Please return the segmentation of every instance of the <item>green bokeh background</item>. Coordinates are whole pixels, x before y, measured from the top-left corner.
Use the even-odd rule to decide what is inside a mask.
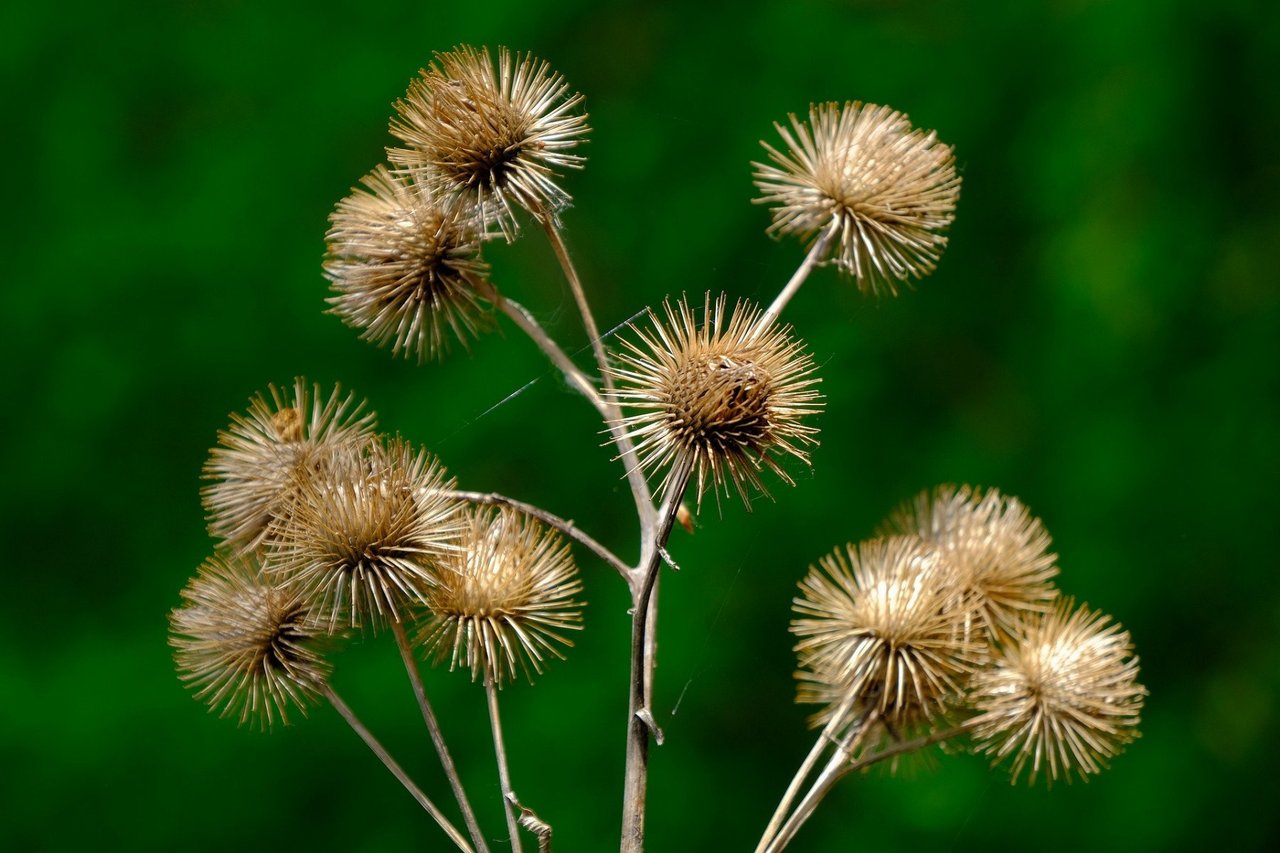
[[[799,245],[766,239],[748,168],[774,121],[823,98],[890,103],[955,146],[965,183],[951,244],[937,274],[897,301],[865,300],[829,269],[813,276],[787,313],[820,362],[828,404],[812,472],[749,515],[735,502],[671,544],[684,570],[664,581],[657,713],[668,739],[652,760],[651,850],[749,849],[811,738],[793,698],[788,602],[807,564],[837,544],[869,535],[883,513],[918,489],[945,481],[992,485],[1023,498],[1054,533],[1065,591],[1114,614],[1133,632],[1151,693],[1140,740],[1093,783],[1029,790],[968,755],[904,777],[875,775],[843,783],[798,839],[795,850],[1253,850],[1275,841],[1279,662],[1275,532],[1280,351],[1279,17],[1270,2],[740,2],[681,7],[638,2],[313,3],[173,1],[129,4],[6,4],[0,14],[10,204],[4,217],[5,557],[0,644],[0,846],[6,850],[445,849],[443,836],[327,707],[299,725],[264,736],[210,716],[175,679],[165,616],[211,545],[204,531],[198,473],[217,431],[254,391],[301,374],[367,395],[383,427],[427,444],[469,488],[502,490],[571,517],[627,556],[635,551],[630,502],[593,417],[509,326],[440,366],[397,363],[323,313],[322,242],[329,209],[382,155],[390,104],[433,51],[464,42],[527,48],[549,59],[587,98],[593,128],[587,169],[565,180],[576,199],[566,229],[604,327],[680,291],[769,299],[801,259]],[[517,791],[555,826],[559,851],[616,848],[626,686],[627,599],[617,578],[583,556],[589,623],[568,663],[503,693]],[[340,654],[335,684],[429,791],[447,803],[394,649],[383,635]],[[481,694],[461,674],[431,671],[428,684],[491,835],[503,833]],[[489,252],[497,280],[576,349],[585,341],[547,246],[535,233]]]

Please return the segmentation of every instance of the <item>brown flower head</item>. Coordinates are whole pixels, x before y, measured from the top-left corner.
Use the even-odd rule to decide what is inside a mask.
[[[1060,601],[1055,609],[1030,621],[1021,640],[1004,646],[991,668],[974,676],[969,701],[977,712],[972,731],[979,751],[992,755],[997,762],[1011,756],[1013,783],[1029,763],[1031,785],[1043,771],[1050,784],[1061,776],[1070,781],[1073,773],[1084,779],[1101,771],[1123,746],[1136,738],[1146,689],[1136,681],[1138,669],[1129,634],[1107,616],[1068,600]]]
[[[739,301],[730,313],[723,294],[713,303],[707,294],[701,327],[684,297],[674,305],[664,301],[665,321],[649,311],[650,329],[631,327],[639,342],[624,339],[617,366],[610,371],[620,384],[611,397],[632,412],[620,422],[635,443],[640,463],[649,473],[666,468],[670,479],[673,461],[690,461],[700,503],[708,484],[718,497],[732,484],[749,509],[748,485],[768,496],[759,471],[771,468],[788,485],[794,482],[775,457],[788,455],[808,464],[808,447],[816,444],[817,429],[803,420],[822,408],[813,361],[801,342],[791,337],[790,327],[763,321],[759,308]]]
[[[1057,593],[1052,581],[1058,573],[1055,554],[1050,553],[1051,539],[1040,521],[1016,498],[1003,495],[998,491],[944,485],[930,492],[924,491],[892,513],[881,528],[885,535],[918,535],[936,547],[955,571],[961,586],[976,594],[980,605],[977,616],[995,640],[1013,633],[1028,614],[1048,611]]]
[[[819,702],[828,706],[813,722],[824,722],[848,701],[893,720],[934,716],[959,697],[966,678],[982,661],[986,648],[963,637],[963,625],[973,604],[954,585],[937,552],[914,536],[871,540],[834,551],[809,571],[792,606],[797,615],[790,628],[800,639],[796,647],[800,662],[798,702]]]
[[[380,345],[391,344],[393,355],[415,356],[419,363],[446,352],[451,332],[465,346],[488,322],[477,288],[486,288],[487,265],[480,259],[481,236],[474,228],[472,220],[436,203],[426,190],[380,166],[361,181],[367,190],[357,189],[339,203],[331,216],[325,272],[336,295],[329,298],[330,310],[351,327],[362,330],[361,337]]]
[[[287,725],[290,705],[305,714],[308,704],[313,704],[325,688],[332,668],[324,658],[325,630],[315,622],[300,595],[275,587],[265,579],[255,558],[216,555],[208,559],[181,594],[185,604],[170,613],[171,641],[181,680],[195,690],[195,697],[206,702],[223,717],[237,715],[241,724],[251,721],[264,728],[274,725],[276,718]]]
[[[376,442],[363,451],[339,448],[327,461],[326,476],[309,478],[299,488],[290,512],[278,519],[271,537],[272,557],[266,569],[273,580],[299,590],[332,632],[345,625],[378,629],[390,621],[403,621],[410,607],[423,603],[436,578],[436,564],[457,550],[463,527],[460,505],[441,493],[454,485],[438,462],[424,450],[415,452],[408,443],[397,438],[385,445]]]
[[[213,482],[202,489],[202,499],[208,515],[209,532],[228,548],[248,550],[260,546],[273,518],[290,502],[292,490],[320,465],[327,452],[333,448],[364,445],[372,438],[375,416],[362,410],[365,404],[342,394],[337,386],[326,399],[318,385],[309,388],[305,379],[297,378],[291,388],[269,387],[269,399],[261,394],[252,397],[247,414],[232,414],[230,428],[219,433],[218,446],[212,449],[203,471],[204,478]]]
[[[564,632],[582,628],[582,603],[573,599],[583,589],[568,547],[556,531],[546,528],[533,519],[513,510],[470,510],[462,550],[438,572],[438,582],[426,592],[430,614],[417,640],[440,660],[448,657],[451,667],[469,667],[473,680],[481,676],[499,685],[522,672],[531,680],[548,656],[563,657],[560,647],[573,645]]]
[[[572,200],[555,181],[561,168],[580,168],[585,158],[570,152],[588,132],[585,115],[573,111],[583,100],[546,62],[499,47],[496,69],[488,49],[462,46],[441,54],[411,84],[404,98],[396,102],[390,130],[407,147],[388,150],[391,162],[408,169],[439,198],[463,201],[487,225],[496,224],[510,240],[517,230],[514,207],[523,207],[535,216],[552,218]]]
[[[774,124],[787,147],[786,154],[762,142],[774,165],[755,163],[755,183],[763,194],[756,202],[772,205],[773,222],[768,231],[775,236],[794,234],[807,241],[828,240],[825,256],[856,279],[863,292],[895,295],[900,283],[932,273],[948,239],[943,233],[952,222],[960,187],[951,147],[937,141],[936,133],[913,129],[907,116],[887,107],[851,102],[841,106],[834,102],[810,106],[808,124],[790,114],[791,129]]]

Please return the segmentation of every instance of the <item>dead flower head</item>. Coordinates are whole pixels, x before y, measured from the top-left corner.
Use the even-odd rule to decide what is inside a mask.
[[[972,605],[952,583],[937,551],[913,536],[871,540],[839,549],[821,559],[800,584],[801,595],[792,602],[797,616],[790,629],[800,639],[796,647],[800,663],[798,701],[828,705],[813,721],[824,722],[834,714],[854,707],[873,710],[890,719],[935,715],[959,698],[966,677],[982,662],[986,647],[964,639],[962,627]]]
[[[1052,580],[1058,573],[1055,555],[1049,552],[1051,540],[1043,525],[1017,498],[1003,495],[998,491],[946,485],[922,493],[893,512],[882,526],[882,533],[920,536],[939,550],[956,573],[961,585],[976,594],[980,607],[977,615],[994,640],[1012,633],[1028,614],[1048,611],[1057,593]]]
[[[563,657],[560,647],[573,645],[564,632],[582,628],[582,604],[573,598],[583,589],[568,547],[557,532],[514,510],[469,510],[462,550],[440,568],[438,582],[427,591],[427,603],[431,614],[418,636],[420,644],[439,659],[449,658],[451,667],[469,667],[474,679],[480,677],[499,685],[522,672],[531,680],[548,656]]]
[[[171,643],[181,679],[220,716],[237,716],[241,724],[252,722],[266,729],[278,719],[287,725],[290,705],[304,713],[325,689],[332,667],[323,657],[326,631],[314,621],[302,598],[297,593],[276,587],[265,580],[255,557],[217,556],[210,557],[182,592],[183,606],[170,612]]]
[[[723,294],[713,304],[708,293],[700,327],[685,297],[674,305],[664,301],[664,319],[649,311],[650,329],[631,327],[639,342],[624,339],[618,365],[610,371],[620,384],[612,398],[631,412],[620,424],[635,443],[640,464],[649,472],[665,469],[670,480],[675,463],[687,461],[697,482],[698,504],[709,485],[718,497],[732,484],[749,509],[748,485],[768,496],[759,472],[767,467],[788,484],[795,483],[775,457],[788,455],[808,464],[808,447],[817,444],[817,429],[803,420],[822,409],[813,360],[787,326],[763,322],[759,308],[739,301],[730,312]]]
[[[992,755],[997,762],[1012,755],[1012,779],[1014,783],[1029,763],[1032,785],[1042,771],[1051,782],[1076,773],[1082,780],[1101,771],[1123,746],[1136,738],[1146,689],[1137,682],[1138,669],[1129,634],[1107,616],[1065,599],[1055,609],[1030,621],[1021,639],[1004,647],[991,668],[974,676],[969,701],[978,713],[971,729],[979,751]]]
[[[271,558],[266,569],[275,581],[301,591],[332,632],[345,625],[377,629],[390,621],[403,621],[409,608],[423,603],[436,575],[436,564],[456,551],[463,528],[460,505],[441,493],[453,486],[439,462],[424,450],[415,452],[408,443],[397,438],[386,444],[374,443],[364,451],[338,450],[328,460],[325,477],[310,478],[301,485],[289,512],[278,520],[271,537]]]
[[[851,102],[841,105],[831,102],[811,106],[807,124],[790,114],[790,128],[774,124],[787,148],[786,154],[762,142],[773,164],[755,163],[755,183],[763,195],[756,201],[772,206],[773,222],[768,231],[775,236],[794,234],[807,241],[829,240],[823,256],[854,277],[863,292],[894,295],[900,283],[932,273],[948,239],[944,233],[952,222],[960,187],[951,147],[937,141],[936,133],[913,129],[907,116],[887,107]]]
[[[570,152],[588,132],[585,115],[574,111],[584,100],[546,62],[499,47],[496,69],[488,49],[463,46],[441,54],[411,84],[404,98],[396,102],[390,130],[407,147],[388,150],[392,162],[409,170],[439,198],[462,201],[477,212],[484,225],[496,224],[510,240],[517,230],[514,207],[522,207],[535,216],[552,218],[572,200],[556,182],[559,168],[580,168],[585,158]]]
[[[437,203],[427,190],[380,166],[362,180],[365,189],[354,189],[352,194],[338,203],[327,236],[329,250],[323,267],[336,295],[329,298],[330,310],[351,327],[362,330],[361,337],[382,346],[390,343],[393,355],[415,356],[419,363],[447,351],[450,333],[465,346],[486,324],[487,319],[477,287],[484,287],[489,267],[480,259],[480,237],[471,219]]]
[[[202,489],[203,502],[208,515],[209,532],[228,548],[248,550],[260,545],[274,517],[289,503],[292,490],[312,472],[331,448],[363,445],[372,438],[375,417],[350,395],[343,396],[337,386],[326,398],[318,385],[309,388],[305,379],[297,378],[291,388],[269,387],[269,399],[261,394],[252,397],[247,414],[232,414],[230,428],[219,433],[217,446],[211,450],[202,477],[213,482]]]

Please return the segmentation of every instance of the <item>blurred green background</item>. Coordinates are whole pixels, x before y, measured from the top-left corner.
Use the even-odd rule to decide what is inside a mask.
[[[787,312],[820,362],[828,402],[813,470],[748,516],[735,501],[671,544],[685,571],[665,579],[656,710],[668,742],[653,755],[649,819],[651,850],[749,849],[811,739],[793,696],[789,601],[806,565],[839,543],[868,535],[886,510],[921,488],[948,481],[996,486],[1025,500],[1054,534],[1065,591],[1113,614],[1134,634],[1150,695],[1141,739],[1093,783],[1029,790],[972,756],[951,756],[907,778],[877,775],[844,782],[798,839],[794,850],[1254,850],[1274,841],[1280,669],[1275,533],[1280,355],[1280,157],[1280,16],[1271,2],[739,2],[680,7],[643,2],[311,3],[174,0],[146,3],[6,4],[0,14],[0,58],[8,117],[2,137],[12,204],[4,217],[5,561],[0,627],[0,846],[7,850],[444,849],[444,838],[328,707],[293,728],[263,735],[210,716],[177,681],[166,642],[168,609],[210,547],[198,498],[200,468],[219,428],[256,391],[299,374],[367,396],[384,426],[434,449],[468,488],[501,490],[571,517],[628,557],[636,546],[630,502],[593,417],[509,326],[439,366],[398,363],[323,313],[322,239],[331,206],[382,156],[390,105],[433,51],[465,42],[535,50],[585,93],[593,127],[585,172],[568,176],[567,234],[605,327],[670,294],[718,291],[767,301],[801,259],[800,245],[767,240],[748,166],[776,121],[823,98],[890,103],[955,146],[965,182],[951,244],[936,274],[896,301],[866,301],[830,270],[814,275]],[[627,600],[618,579],[583,555],[589,622],[568,662],[503,694],[516,790],[556,828],[557,850],[616,850],[625,719]],[[383,635],[339,656],[335,685],[432,794],[447,802],[394,648]],[[431,671],[427,681],[491,835],[503,834],[481,693],[459,673]],[[546,244],[534,233],[489,250],[496,278],[576,349],[584,339]]]

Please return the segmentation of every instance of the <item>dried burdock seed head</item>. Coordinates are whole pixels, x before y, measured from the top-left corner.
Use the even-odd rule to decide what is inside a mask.
[[[574,111],[584,99],[543,61],[499,47],[496,69],[488,49],[464,46],[439,54],[412,84],[404,98],[396,102],[390,132],[407,146],[387,150],[392,162],[407,169],[438,198],[460,201],[478,214],[485,227],[495,223],[510,240],[517,231],[515,207],[521,207],[538,217],[554,218],[572,199],[555,181],[561,168],[580,168],[585,158],[570,152],[587,134],[586,116]]]
[[[209,532],[230,549],[249,550],[261,544],[274,517],[290,502],[293,489],[315,471],[331,449],[363,445],[372,439],[375,418],[372,413],[362,411],[364,404],[336,388],[325,398],[318,385],[309,388],[305,379],[297,378],[291,388],[269,387],[268,396],[256,395],[251,399],[247,414],[232,414],[230,428],[219,433],[218,446],[212,449],[203,471],[204,478],[213,482],[202,489],[202,499],[208,515]]]
[[[1023,769],[1030,765],[1029,781],[1033,784],[1042,771],[1050,784],[1062,776],[1069,781],[1074,773],[1082,779],[1101,771],[1123,746],[1136,738],[1146,689],[1137,682],[1138,665],[1128,633],[1105,615],[1063,599],[1051,612],[1031,618],[1021,639],[1002,648],[990,669],[974,676],[969,701],[978,714],[971,723],[977,750],[993,756],[996,762],[1012,756],[1012,781],[1016,783]]]
[[[900,283],[932,273],[947,242],[944,232],[952,222],[960,188],[951,147],[938,141],[935,133],[913,129],[907,116],[887,107],[851,102],[843,106],[833,102],[811,106],[807,124],[790,114],[790,128],[775,125],[787,148],[786,154],[762,142],[774,165],[755,163],[755,183],[763,195],[756,202],[772,205],[773,222],[768,231],[775,236],[792,234],[813,242],[830,233],[827,255],[841,269],[854,277],[863,292],[894,295]]]
[[[462,506],[441,492],[454,486],[437,460],[425,451],[415,451],[408,443],[396,438],[385,444],[375,442],[364,450],[338,449],[327,460],[324,477],[310,477],[299,487],[290,510],[273,525],[268,573],[273,580],[301,592],[331,632],[345,626],[381,628],[389,621],[403,621],[412,607],[422,604],[436,577],[436,564],[457,550],[463,529]]]
[[[848,700],[852,707],[874,710],[892,722],[935,716],[959,698],[966,679],[984,659],[986,646],[965,639],[963,629],[973,603],[953,584],[938,552],[914,536],[871,540],[837,550],[820,560],[800,584],[801,596],[792,601],[796,617],[790,629],[800,639],[796,646],[800,664],[798,702],[821,702],[828,706],[813,722],[823,722]]]
[[[981,606],[977,615],[994,640],[1011,634],[1029,614],[1048,611],[1057,595],[1052,579],[1058,574],[1055,555],[1049,552],[1051,539],[1040,521],[1016,498],[1003,495],[998,491],[946,485],[921,493],[894,511],[880,528],[885,535],[918,535],[936,547],[955,571],[960,585],[976,595]]]
[[[418,635],[418,642],[439,660],[449,659],[451,669],[460,666],[470,668],[473,680],[480,677],[499,686],[523,672],[531,681],[549,655],[562,659],[561,646],[573,645],[564,632],[582,628],[582,603],[573,598],[583,590],[567,544],[555,531],[514,510],[470,510],[462,550],[440,568],[438,582],[427,591],[427,602],[431,613]]]
[[[276,587],[265,579],[256,558],[218,555],[209,558],[181,594],[185,604],[170,613],[171,641],[180,677],[213,711],[267,728],[278,720],[287,725],[291,705],[304,714],[324,690],[332,668],[323,656],[327,638],[298,593]]]
[[[365,189],[354,189],[351,195],[339,202],[331,218],[324,269],[336,295],[329,298],[330,310],[351,327],[362,330],[361,337],[380,345],[390,344],[394,355],[414,356],[419,363],[447,352],[451,335],[465,346],[488,322],[477,287],[487,288],[488,267],[480,258],[481,236],[475,229],[473,220],[437,203],[426,190],[380,166],[362,180]]]
[[[620,385],[611,397],[629,412],[619,423],[635,443],[640,465],[650,473],[665,469],[664,489],[677,461],[690,461],[700,504],[705,490],[728,494],[730,482],[749,509],[748,485],[768,496],[759,472],[767,467],[789,485],[794,482],[775,457],[790,456],[809,464],[808,446],[817,445],[817,429],[804,421],[822,408],[813,359],[786,326],[763,321],[759,308],[739,301],[730,312],[723,294],[713,304],[708,293],[701,326],[683,296],[676,305],[664,301],[664,319],[649,311],[649,329],[631,326],[638,343],[624,338],[617,365],[610,372]]]

